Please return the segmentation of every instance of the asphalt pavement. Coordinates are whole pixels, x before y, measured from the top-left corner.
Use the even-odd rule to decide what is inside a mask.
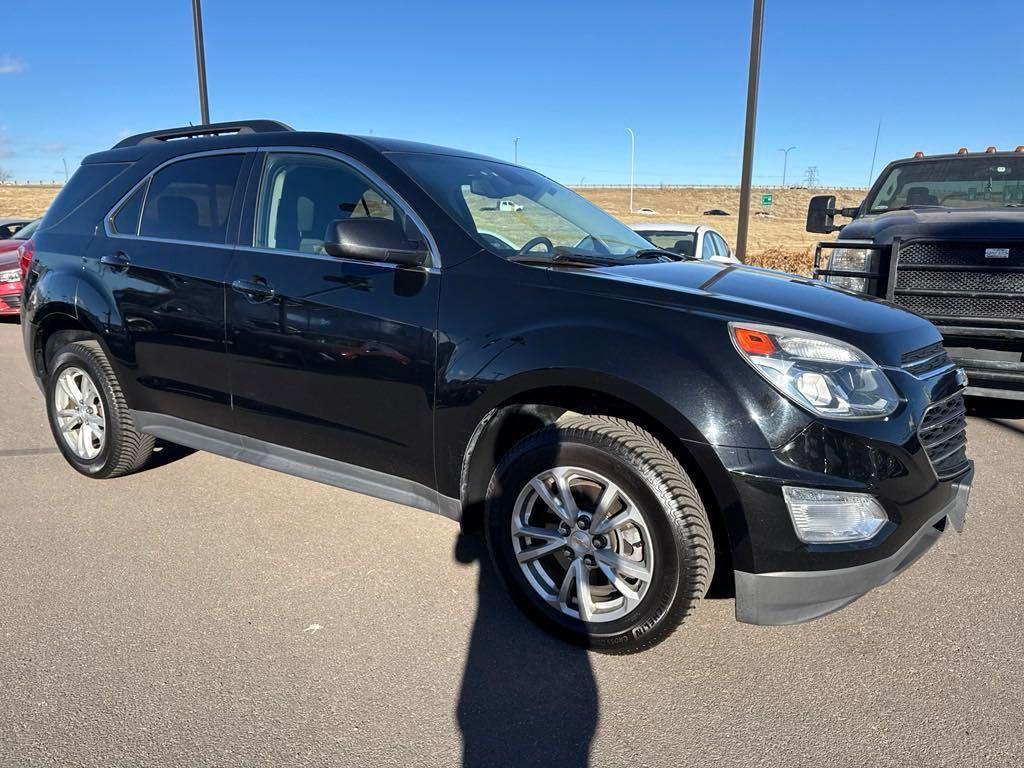
[[[203,453],[165,449],[153,468],[123,479],[95,482],[70,470],[52,443],[40,393],[29,376],[17,324],[0,321],[0,470],[0,766],[195,766],[745,766],[1018,766],[1024,764],[1024,541],[1022,522],[1024,423],[990,410],[970,420],[969,438],[978,473],[964,534],[948,534],[906,574],[835,615],[795,627],[759,628],[735,623],[731,599],[706,600],[688,625],[656,649],[624,658],[584,652],[550,638],[518,613],[481,560],[482,544],[445,519]]]

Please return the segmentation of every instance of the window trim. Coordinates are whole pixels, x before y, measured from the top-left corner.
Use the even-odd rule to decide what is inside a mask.
[[[330,149],[300,145],[286,145],[282,146],[263,146],[256,148],[265,155],[263,163],[258,170],[254,167],[252,173],[259,173],[259,183],[252,204],[252,231],[245,234],[249,244],[238,243],[236,247],[240,250],[273,254],[279,254],[365,265],[369,264],[394,268],[402,266],[394,263],[362,259],[354,259],[309,253],[286,249],[255,247],[257,220],[256,211],[262,194],[263,170],[269,154],[306,154],[323,156],[336,160],[349,167],[383,192],[410,217],[426,240],[430,256],[430,264],[423,267],[429,272],[436,273],[441,269],[440,251],[431,232],[423,220],[396,190],[366,165],[352,157]]]
[[[152,180],[158,172],[175,163],[202,157],[233,154],[246,155],[256,151],[255,147],[237,147],[197,152],[175,156],[161,163],[149,172],[115,203],[103,220],[104,233],[107,237],[165,243],[191,245],[215,248],[232,248],[236,245],[231,242],[216,243],[139,235]],[[113,220],[123,206],[144,183],[146,188],[135,234],[117,232],[113,226]],[[240,189],[243,180],[240,178],[236,184],[234,195],[240,191],[244,193],[244,189]],[[230,231],[227,237],[230,241]]]

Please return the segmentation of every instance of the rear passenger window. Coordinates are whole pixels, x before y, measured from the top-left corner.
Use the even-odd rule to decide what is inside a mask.
[[[267,157],[262,174],[254,243],[255,247],[321,254],[327,228],[333,220],[355,217],[383,218],[403,224],[410,239],[422,239],[413,225],[405,220],[404,214],[366,179],[349,166],[335,159],[311,154],[272,154]]]
[[[156,173],[151,182],[141,220],[140,235],[157,238],[223,244],[226,239],[227,222],[236,185],[244,156],[239,154],[200,157],[176,162]]]
[[[140,217],[147,184],[142,184],[121,206],[111,220],[113,231],[119,234],[127,234],[134,235],[138,233]]]

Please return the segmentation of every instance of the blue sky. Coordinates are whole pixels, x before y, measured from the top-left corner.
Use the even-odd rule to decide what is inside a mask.
[[[204,14],[212,120],[273,116],[300,128],[400,137],[448,145],[511,159],[513,137],[519,136],[519,160],[565,183],[626,183],[629,169],[627,125],[637,132],[636,183],[735,183],[739,182],[751,0],[612,2],[573,0],[518,0],[353,2],[204,0]],[[823,184],[865,185],[877,126],[882,121],[879,162],[913,153],[1024,144],[1024,102],[1020,80],[1024,4],[1018,0],[864,0],[827,7],[818,0],[767,0],[754,183],[771,184],[781,181],[783,146],[797,145],[790,157],[790,181],[815,164]],[[190,1],[186,0],[4,0],[9,27],[0,39],[0,165],[20,180],[62,178],[64,158],[73,170],[86,153],[108,147],[124,134],[198,121]]]

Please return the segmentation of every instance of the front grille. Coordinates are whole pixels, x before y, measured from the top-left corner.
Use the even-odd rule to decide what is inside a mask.
[[[1020,322],[1024,314],[1024,245],[1014,244],[943,242],[926,242],[914,241],[900,246],[893,289],[893,301],[930,319],[1014,321]],[[986,251],[995,248],[1007,250],[1006,258],[986,258]]]
[[[968,467],[969,463],[966,453],[966,407],[961,394],[957,394],[930,406],[925,412],[918,433],[919,439],[938,478],[945,479],[958,475]]]
[[[901,367],[908,372],[916,376],[921,376],[950,365],[951,361],[941,341],[928,346],[903,354],[901,362]]]
[[[969,296],[907,295],[898,295],[894,298],[902,306],[927,317],[946,318],[986,318],[1012,320],[1020,320],[1024,315],[1024,296],[1017,298],[1000,298]]]
[[[980,265],[989,262],[997,266],[1021,265],[1024,261],[1024,245],[1012,245],[987,243],[937,242],[915,241],[900,245],[900,264],[927,265]],[[986,249],[995,247],[1009,248],[1008,259],[986,259],[985,254]]]

